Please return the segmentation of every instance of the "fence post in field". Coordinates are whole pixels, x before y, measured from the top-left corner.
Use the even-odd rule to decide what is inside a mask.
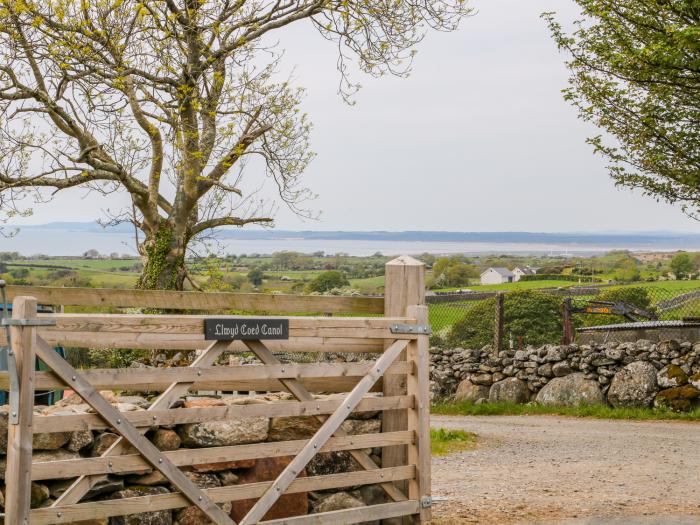
[[[384,314],[388,317],[403,317],[408,315],[408,309],[412,306],[425,304],[425,265],[419,261],[409,256],[401,256],[385,264],[385,284],[384,295],[385,299]],[[383,413],[382,432],[402,431],[408,429],[408,415],[406,410],[388,410]],[[382,468],[406,465],[408,461],[408,451],[405,445],[385,447],[382,454]],[[394,396],[407,395],[406,375],[385,375],[383,383],[383,396]],[[407,487],[406,482],[398,482],[397,487],[406,493]],[[386,520],[387,524],[401,523],[402,519]],[[406,361],[405,351],[396,361]]]
[[[35,347],[35,327],[18,324],[10,327],[11,341],[9,360],[15,359],[18,385],[10,384],[11,392],[11,403],[8,424],[7,462],[5,478],[6,487],[5,500],[6,508],[5,523],[10,524],[24,525],[28,523],[30,506],[32,452],[32,425],[34,393]],[[37,302],[33,297],[16,297],[13,302],[13,320],[24,320],[36,318]],[[16,401],[16,406],[14,406],[13,397]]]
[[[494,339],[494,350],[497,355],[503,351],[504,325],[504,292],[500,292],[496,295],[495,310]]]

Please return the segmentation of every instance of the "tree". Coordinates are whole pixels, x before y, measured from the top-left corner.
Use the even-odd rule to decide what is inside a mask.
[[[340,93],[349,98],[356,88],[348,76],[348,60],[354,55],[363,71],[374,75],[407,73],[415,47],[429,28],[452,31],[470,10],[463,0],[408,0],[400,2],[372,2],[365,0],[249,0],[0,0],[0,208],[10,214],[27,212],[26,198],[42,203],[57,192],[73,188],[128,194],[130,203],[109,216],[110,223],[131,222],[143,234],[137,245],[145,263],[138,287],[182,289],[186,275],[185,256],[189,243],[223,225],[272,224],[275,201],[261,201],[252,190],[271,178],[281,201],[302,215],[309,192],[301,185],[301,175],[311,158],[308,120],[299,107],[302,92],[277,74],[282,54],[273,43],[285,36],[284,28],[305,23],[339,47]],[[259,180],[243,183],[247,173],[254,172]]]
[[[595,150],[610,161],[609,172],[618,185],[641,190],[652,197],[681,205],[684,212],[697,219],[700,213],[700,42],[698,31],[700,24],[700,8],[695,0],[576,0],[583,10],[584,19],[577,23],[573,34],[567,34],[551,13],[544,14],[558,46],[570,55],[568,65],[571,71],[570,85],[564,96],[578,109],[580,117],[599,126],[613,142],[599,135],[589,139]]]
[[[308,291],[313,292],[323,293],[335,289],[351,285],[343,273],[337,270],[330,270],[321,273],[314,278],[308,285]]]
[[[250,282],[255,286],[259,286],[263,283],[264,275],[263,271],[258,268],[253,268],[248,272],[247,277]]]
[[[694,271],[694,261],[690,254],[681,251],[672,258],[669,264],[671,269],[677,278],[685,278]]]

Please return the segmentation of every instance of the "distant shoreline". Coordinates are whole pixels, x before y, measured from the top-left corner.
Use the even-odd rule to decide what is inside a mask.
[[[542,244],[557,244],[614,246],[618,244],[653,245],[659,244],[674,245],[686,242],[700,247],[700,233],[682,232],[534,232],[520,231],[494,231],[490,232],[468,231],[423,231],[417,230],[393,231],[295,230],[253,228],[244,229],[232,228],[222,228],[216,231],[217,239],[258,240],[282,240],[286,241],[307,240],[397,241],[410,242],[432,242]],[[7,226],[8,229],[19,228],[20,231],[35,230],[113,234],[133,234],[133,226],[126,224],[105,228],[94,222],[52,222],[39,225],[27,225]]]
[[[501,255],[549,255],[558,257],[599,255],[614,250],[627,250],[637,252],[671,252],[679,250],[700,251],[700,234],[665,232],[619,233],[548,233],[526,232],[425,232],[417,231],[393,232],[303,231],[247,229],[227,229],[217,232],[217,240],[206,248],[197,249],[199,253],[240,254],[248,253],[269,254],[281,251],[293,251],[304,253],[323,251],[327,254],[346,253],[350,255],[365,256],[379,252],[385,255],[432,253],[438,255],[462,254],[470,256]],[[15,251],[27,256],[42,254],[53,256],[79,255],[90,249],[96,249],[101,253],[114,253],[136,255],[133,227],[126,225],[105,229],[95,223],[51,223],[46,225],[22,226],[16,237],[0,239],[0,251]]]

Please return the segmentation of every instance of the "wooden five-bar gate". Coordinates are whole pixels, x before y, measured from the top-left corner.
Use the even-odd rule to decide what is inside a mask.
[[[0,373],[0,389],[11,389],[6,473],[5,524],[59,524],[196,505],[214,524],[236,523],[217,503],[257,499],[240,524],[346,524],[377,520],[422,522],[430,518],[430,475],[428,317],[423,295],[423,265],[405,256],[387,264],[385,298],[296,297],[160,292],[131,294],[119,291],[8,287],[14,306],[12,318],[3,322],[10,326],[10,372]],[[192,449],[183,448],[163,453],[144,435],[152,427],[259,417],[314,416],[319,430],[309,439]],[[266,312],[302,308],[308,312],[331,313],[335,316],[289,316],[286,339],[205,340],[204,326],[206,319],[234,323],[248,317],[216,315],[141,315],[84,313],[36,314],[37,302],[88,306],[145,306],[175,309],[231,309],[262,310],[256,300],[266,303]],[[76,370],[52,349],[56,345],[74,348],[109,348],[198,350],[198,355],[189,367]],[[384,490],[388,503],[274,520],[261,521],[283,494],[362,486],[376,483]],[[198,488],[183,472],[182,467],[272,457],[292,457],[275,480],[212,488]],[[120,436],[101,456],[48,462],[32,462],[33,433],[108,430]],[[115,500],[81,501],[91,488],[110,474],[124,474],[158,470],[177,492]],[[286,391],[296,400],[268,403],[186,408],[174,403],[187,394],[209,391]],[[41,415],[32,413],[35,390],[72,389],[93,409],[93,413]],[[319,452],[348,451],[359,469],[337,474],[298,477]],[[346,362],[281,363],[276,352],[359,352],[376,354],[371,361]],[[103,397],[101,390],[116,390],[160,392],[146,411],[121,412]],[[47,508],[29,508],[32,480],[75,479],[65,492]],[[382,433],[350,435],[340,426],[354,412],[384,411]],[[220,358],[226,352],[244,352],[256,356],[260,365],[222,365]],[[341,317],[336,314],[357,313],[358,307],[375,314],[382,307],[385,317]],[[382,460],[379,466],[365,450],[382,447]],[[47,372],[35,372],[34,361],[37,356],[51,369]],[[316,399],[317,393],[345,393],[336,397]],[[275,323],[281,316],[256,319]]]

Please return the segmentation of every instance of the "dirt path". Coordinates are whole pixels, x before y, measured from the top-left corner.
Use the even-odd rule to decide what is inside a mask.
[[[448,499],[434,503],[434,525],[468,523],[491,524],[499,523],[521,524],[544,523],[608,523],[604,518],[629,518],[628,523],[688,523],[700,523],[700,423],[662,422],[632,422],[538,416],[468,417],[432,416],[432,426],[466,430],[477,433],[479,440],[478,450],[433,459],[433,495]]]

